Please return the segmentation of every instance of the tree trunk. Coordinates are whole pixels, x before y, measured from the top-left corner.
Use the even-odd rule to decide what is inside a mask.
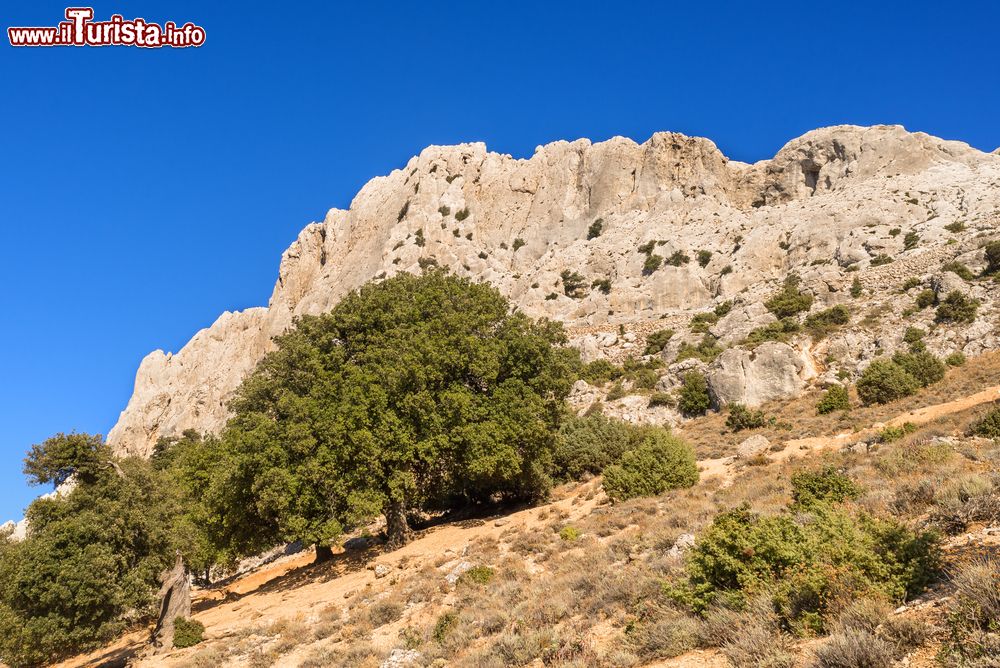
[[[403,503],[398,501],[392,501],[387,506],[384,511],[386,522],[387,548],[392,549],[396,549],[406,544],[412,536],[412,532],[407,521],[405,507]]]
[[[320,563],[327,562],[333,559],[334,556],[333,551],[331,546],[317,544],[315,547],[315,558],[314,563]]]
[[[174,635],[174,622],[177,617],[189,618],[191,614],[191,606],[190,583],[180,552],[178,552],[174,566],[160,575],[160,580],[162,584],[159,595],[161,601],[159,614],[156,626],[153,631],[151,640],[158,653],[168,651],[173,648]]]

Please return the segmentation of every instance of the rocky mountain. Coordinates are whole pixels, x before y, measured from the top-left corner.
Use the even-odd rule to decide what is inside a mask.
[[[620,359],[643,352],[648,334],[668,328],[676,332],[659,355],[664,362],[656,388],[669,391],[687,369],[700,368],[706,373],[715,403],[743,402],[752,405],[796,394],[812,383],[831,383],[857,374],[877,355],[899,348],[907,324],[927,328],[926,347],[939,355],[959,351],[971,355],[999,347],[995,283],[967,280],[986,265],[982,245],[1000,224],[1000,156],[894,126],[839,126],[813,131],[788,143],[771,159],[751,165],[729,160],[707,139],[660,132],[641,145],[620,136],[602,143],[560,141],[538,148],[529,160],[492,153],[481,143],[427,148],[401,168],[364,186],[347,210],[332,209],[322,222],[309,224],[282,257],[277,284],[267,307],[225,314],[176,353],[153,352],[140,363],[133,396],[107,439],[119,453],[149,454],[157,439],[191,428],[214,432],[225,422],[228,397],[296,316],[328,311],[344,294],[369,281],[435,264],[494,284],[528,314],[563,320],[586,359]],[[777,320],[762,304],[791,272],[801,277],[800,289],[813,296],[813,313],[841,303],[851,310],[851,323],[818,342],[801,333],[755,347],[744,342],[749,333]],[[579,382],[572,398],[581,409],[602,398],[608,412],[633,421],[676,422],[682,419],[670,406],[649,408],[647,398],[626,395],[609,401],[605,391]],[[929,289],[940,296],[958,290],[982,302],[974,322],[930,327],[934,310],[914,308],[915,294]],[[674,362],[681,345],[701,342],[705,328],[725,351],[711,362],[695,359]],[[692,317],[724,304],[725,308],[692,327]]]

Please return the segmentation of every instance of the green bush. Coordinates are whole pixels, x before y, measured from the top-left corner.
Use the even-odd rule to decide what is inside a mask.
[[[970,430],[972,434],[988,438],[1000,439],[1000,405],[989,411],[988,413],[974,423]]]
[[[944,665],[966,668],[992,668],[998,665],[996,660],[1000,653],[1000,561],[995,557],[985,557],[961,565],[951,579],[955,590],[947,613],[948,638],[939,658]]]
[[[809,310],[813,301],[812,295],[802,292],[798,288],[800,281],[799,277],[793,274],[786,277],[782,290],[765,302],[765,306],[779,319],[793,316],[801,312]]]
[[[668,393],[660,392],[656,392],[650,395],[648,403],[648,407],[675,406],[677,401]]]
[[[603,230],[603,219],[599,218],[589,226],[587,234],[587,239],[591,240],[600,236]]]
[[[902,284],[900,288],[901,292],[906,292],[911,289],[919,286],[923,283],[921,280],[915,277],[910,277]]]
[[[1000,240],[988,242],[984,248],[985,258],[987,262],[986,273],[994,273],[1000,271]]]
[[[600,291],[605,295],[610,294],[612,287],[611,279],[606,278],[601,279],[596,279],[592,282],[591,287]]]
[[[666,264],[676,267],[681,266],[690,262],[690,257],[682,251],[677,250],[666,260]]]
[[[748,409],[745,405],[738,403],[734,403],[729,406],[729,413],[725,423],[728,428],[735,432],[741,431],[747,429],[756,429],[764,427],[768,424],[768,419],[763,411]]]
[[[468,218],[470,214],[468,207],[467,207],[455,213],[455,219],[460,222]]]
[[[565,526],[560,530],[559,535],[560,539],[564,541],[571,542],[578,540],[582,533],[575,526]]]
[[[670,329],[662,329],[650,334],[647,338],[647,344],[643,355],[654,355],[660,353],[668,343],[674,334],[674,330]]]
[[[922,310],[935,304],[937,300],[937,295],[933,290],[925,289],[918,293],[915,299],[915,304],[918,309]]]
[[[678,408],[683,415],[689,417],[704,415],[711,403],[706,378],[700,373],[693,370],[684,375],[678,399]]]
[[[916,532],[892,520],[884,521],[818,501],[804,507],[800,505],[775,516],[761,516],[751,512],[748,505],[718,514],[688,554],[686,582],[666,586],[668,595],[700,612],[716,601],[740,606],[753,596],[769,595],[785,627],[802,632],[820,632],[825,628],[834,603],[845,598],[869,595],[900,602],[921,592],[939,572],[939,541],[934,533]],[[834,485],[835,492],[844,492]]]
[[[202,642],[204,637],[205,626],[199,621],[192,619],[186,619],[182,617],[177,617],[174,621],[174,634],[173,643],[176,648],[187,648],[198,644]]]
[[[971,323],[975,320],[979,304],[978,300],[969,297],[956,290],[951,292],[938,305],[935,320],[939,322]]]
[[[553,461],[556,477],[563,479],[579,479],[586,474],[599,474],[610,464],[619,460],[624,452],[636,444],[638,437],[637,428],[622,421],[610,419],[598,413],[582,417],[571,415],[564,420],[557,435],[553,456]]]
[[[791,336],[800,331],[800,326],[793,317],[787,317],[764,326],[754,329],[748,334],[744,344],[749,346],[754,347],[768,341],[775,341],[784,342],[791,338]]]
[[[865,370],[856,385],[858,394],[863,403],[867,405],[887,403],[914,394],[920,386],[919,382],[901,366],[889,359],[880,358],[873,361]]]
[[[920,235],[913,231],[911,231],[906,233],[904,237],[904,250],[910,250],[914,248],[918,245],[920,239]]]
[[[893,362],[904,369],[908,373],[923,387],[939,381],[944,377],[946,369],[945,364],[932,354],[926,351],[905,353],[899,352],[892,356]]]
[[[480,565],[471,568],[463,573],[459,578],[463,581],[480,585],[488,584],[494,578],[494,569],[488,566]]]
[[[694,485],[698,479],[698,470],[693,451],[688,445],[661,428],[647,428],[642,439],[636,447],[624,453],[619,464],[613,464],[604,470],[604,489],[612,500],[619,501],[639,497],[656,496],[670,490]]]
[[[965,355],[960,351],[956,351],[949,354],[945,359],[945,364],[952,367],[958,367],[964,365],[966,361]]]
[[[900,440],[907,435],[916,431],[917,427],[912,423],[906,422],[899,426],[890,425],[883,428],[876,436],[877,441],[883,443],[888,443]]]
[[[853,298],[857,298],[860,297],[863,291],[863,285],[858,277],[854,277],[850,289],[850,293]]]
[[[698,264],[704,269],[711,260],[712,256],[712,252],[707,250],[699,250],[696,255]]]
[[[515,238],[512,243],[511,248],[515,253],[518,250],[522,247],[525,246],[527,242],[522,238]]]
[[[643,275],[649,275],[659,269],[663,262],[662,256],[655,254],[649,254],[646,258],[643,265]]]
[[[812,335],[814,339],[819,339],[824,337],[850,321],[850,313],[846,307],[842,305],[838,305],[831,308],[807,316],[805,323],[805,327]]]
[[[600,358],[583,365],[578,376],[582,379],[593,385],[601,385],[612,380],[620,378],[624,373],[623,369],[604,358]]]
[[[965,265],[957,261],[951,261],[942,265],[941,270],[944,271],[949,271],[957,275],[964,280],[969,281],[973,280],[975,276],[971,270]]]
[[[712,312],[702,312],[694,315],[691,320],[690,325],[691,331],[697,333],[707,333],[710,326],[719,320],[719,316]]]
[[[903,340],[906,343],[912,345],[923,339],[926,333],[923,329],[915,327],[907,327],[904,333]]]
[[[457,613],[453,611],[448,611],[439,616],[435,624],[432,634],[433,639],[439,644],[443,644],[448,635],[459,623],[459,618]]]
[[[821,415],[828,414],[837,410],[850,410],[850,402],[848,388],[842,385],[834,385],[825,391],[823,396],[817,404],[817,413]]]
[[[585,296],[585,280],[583,276],[576,272],[567,269],[562,271],[560,275],[563,284],[564,294],[572,298],[580,298]]]
[[[894,261],[892,257],[888,255],[884,254],[880,254],[875,257],[871,259],[870,264],[871,267],[883,266],[891,263]]]
[[[954,233],[958,233],[965,230],[966,226],[963,221],[955,221],[951,223],[944,226],[947,231]]]
[[[832,467],[826,467],[817,471],[805,471],[794,474],[791,479],[793,505],[800,507],[807,507],[819,503],[839,503],[858,498],[863,490],[847,476]]]
[[[706,363],[710,363],[722,353],[723,349],[719,346],[715,337],[709,334],[705,334],[701,341],[696,345],[692,345],[686,342],[682,344],[678,351],[676,361],[680,361],[691,358],[698,359]]]

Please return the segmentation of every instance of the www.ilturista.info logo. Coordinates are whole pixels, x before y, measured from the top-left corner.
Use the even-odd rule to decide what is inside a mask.
[[[89,7],[70,7],[65,10],[66,20],[53,27],[9,27],[7,31],[11,45],[17,47],[88,46],[134,46],[146,48],[173,47],[199,47],[204,44],[206,37],[205,29],[189,22],[179,27],[173,20],[161,25],[146,22],[142,17],[126,21],[121,14],[112,15],[108,21],[93,21],[94,9]]]

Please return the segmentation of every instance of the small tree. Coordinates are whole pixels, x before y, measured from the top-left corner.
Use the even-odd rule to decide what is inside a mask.
[[[938,305],[935,318],[937,322],[971,323],[975,320],[979,304],[978,300],[968,297],[960,291],[956,290],[951,292]]]
[[[683,415],[690,417],[704,415],[710,406],[710,398],[707,382],[703,374],[694,371],[690,371],[684,375],[678,401],[678,408]]]
[[[222,457],[208,495],[218,515],[227,518],[216,535],[220,543],[236,554],[253,554],[285,540],[317,545],[319,558],[329,557],[329,545],[346,530],[384,514],[390,546],[409,538],[408,515],[413,511],[447,508],[496,498],[533,500],[547,494],[552,453],[565,399],[579,363],[558,323],[533,321],[515,310],[495,288],[449,275],[445,270],[430,270],[419,276],[402,274],[351,293],[327,315],[302,317],[239,388],[222,441]]]
[[[881,358],[873,361],[865,370],[856,385],[859,397],[867,406],[874,403],[883,404],[914,394],[920,386],[919,382],[909,373],[905,369],[889,359]]]
[[[589,241],[600,236],[603,230],[603,219],[599,218],[593,222],[588,229],[587,238]]]
[[[669,490],[695,485],[699,476],[694,454],[689,446],[661,428],[647,428],[641,441],[635,448],[624,453],[619,464],[610,465],[604,472],[604,488],[610,498],[617,501],[646,496],[656,496]]]
[[[988,243],[984,248],[985,258],[987,262],[986,271],[988,273],[995,273],[1000,271],[1000,240],[996,240]]]
[[[925,350],[916,352],[902,353],[896,353],[891,360],[901,367],[915,379],[922,388],[941,380],[944,376],[946,369],[944,363],[932,354]]]
[[[839,410],[850,410],[849,391],[844,385],[834,385],[825,391],[823,396],[817,405],[817,413],[821,415],[830,413]]]
[[[654,355],[660,353],[666,346],[675,333],[672,329],[662,329],[650,334],[647,338],[647,344],[643,355]]]
[[[798,275],[790,274],[785,280],[782,290],[765,302],[765,306],[779,319],[793,316],[809,309],[813,301],[812,295],[802,292],[798,288],[800,281]]]

